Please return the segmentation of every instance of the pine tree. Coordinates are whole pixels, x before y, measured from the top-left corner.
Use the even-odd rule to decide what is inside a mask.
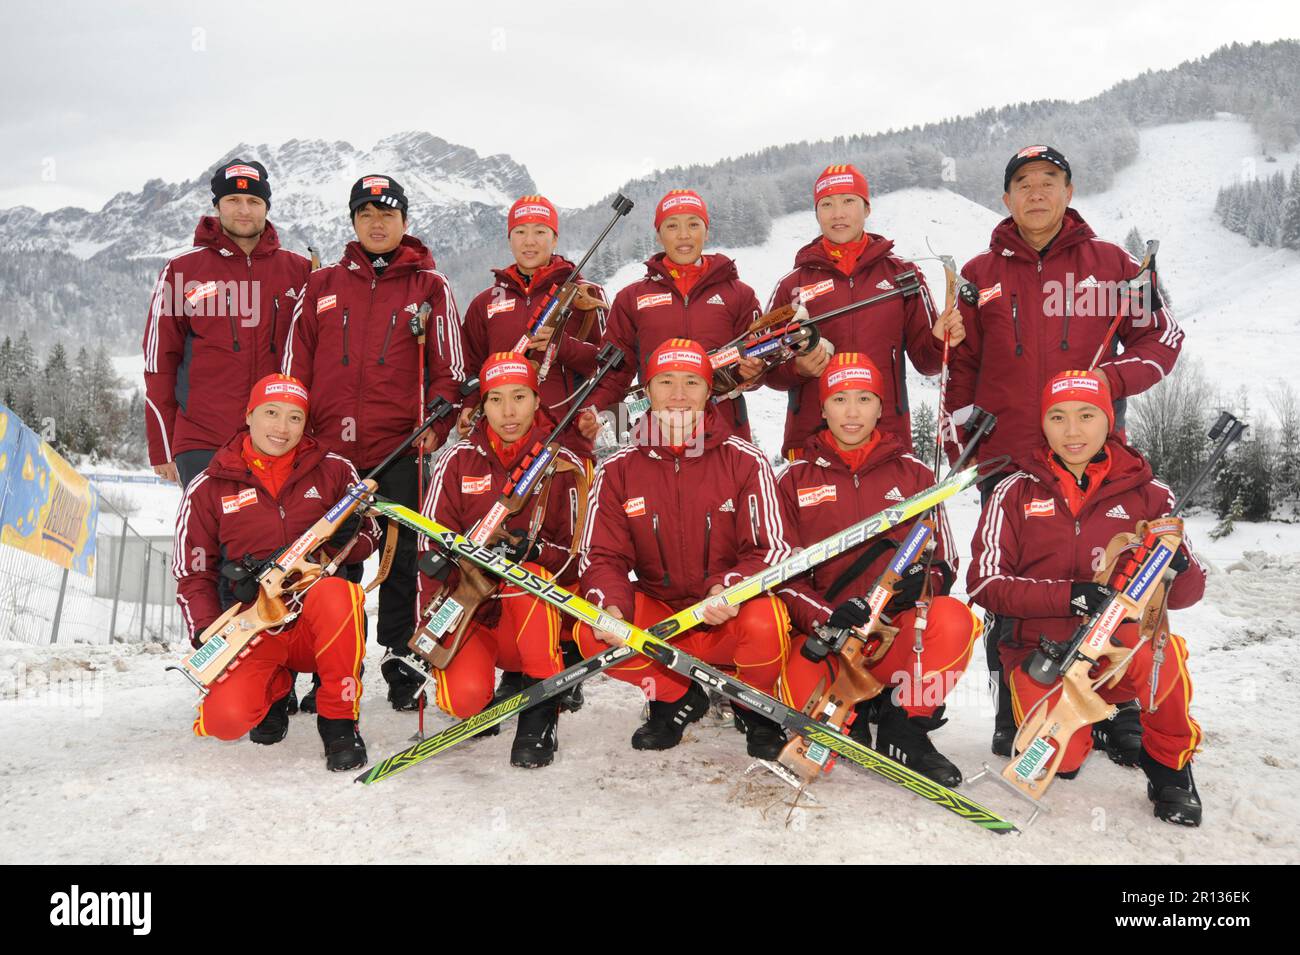
[[[934,447],[936,438],[936,417],[935,412],[928,403],[920,402],[913,410],[911,422],[913,446],[917,453],[922,456],[923,460],[928,460]]]

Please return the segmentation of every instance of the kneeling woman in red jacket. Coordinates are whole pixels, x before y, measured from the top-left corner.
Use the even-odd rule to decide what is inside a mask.
[[[522,455],[547,436],[551,424],[541,409],[536,367],[520,353],[490,354],[479,375],[484,415],[473,431],[443,455],[434,472],[422,513],[449,528],[468,534],[501,498],[509,476]],[[506,586],[477,608],[459,651],[444,669],[435,669],[437,703],[442,710],[461,720],[482,711],[492,699],[496,668],[523,676],[510,687],[514,692],[552,676],[562,670],[560,617],[557,609],[512,586]],[[549,480],[518,513],[507,519],[489,542],[504,543],[510,557],[543,577],[557,577],[562,583],[576,578],[576,562],[571,545],[585,505],[587,465],[569,450],[561,447],[559,464]],[[520,713],[510,763],[526,769],[551,764],[557,745],[558,701],[552,700]],[[428,560],[429,539],[421,538],[420,602],[427,605],[437,585],[427,572],[436,565]]]
[[[216,452],[207,469],[189,484],[180,509],[174,545],[173,573],[177,582],[177,597],[193,641],[223,612],[217,583],[223,562],[266,559],[299,537],[331,508],[360,477],[347,459],[325,451],[304,432],[309,393],[297,379],[277,374],[259,380],[248,401],[247,427]],[[275,744],[285,737],[288,726],[287,704],[295,672],[318,673],[322,681],[317,696],[317,723],[331,771],[355,769],[366,764],[366,750],[357,729],[366,628],[361,588],[340,577],[325,577],[304,593],[299,617],[279,632],[271,632],[204,698],[194,723],[194,734],[233,741],[247,732],[254,743]],[[353,514],[325,547],[335,553],[357,532],[361,535],[346,557],[349,564],[362,561],[371,553],[378,533],[374,520]],[[257,595],[251,577],[235,587],[235,597],[248,603]]]
[[[807,438],[800,456],[780,475],[779,490],[792,544],[805,547],[935,484],[934,473],[893,434],[878,427],[886,385],[877,366],[863,353],[842,353],[833,357],[819,378],[819,398],[826,427]],[[954,577],[956,563],[943,506],[936,509],[936,549],[930,568],[932,596],[923,615],[918,653],[916,605],[924,587],[924,559],[915,563],[882,614],[899,631],[882,657],[867,669],[890,689],[858,705],[850,735],[870,746],[869,720],[880,724],[874,748],[946,786],[959,785],[962,773],[929,740],[928,732],[945,724],[943,702],[963,674],[982,624],[964,603],[946,595]],[[809,635],[815,626],[862,627],[871,619],[865,598],[915,523],[911,520],[881,536],[820,565],[780,589],[796,630]],[[830,685],[837,678],[840,661],[834,654],[816,663],[802,652],[807,642],[801,637],[797,654],[792,652],[783,681],[783,696],[789,705],[804,708],[819,685]],[[833,610],[829,604],[841,594],[854,595]],[[875,553],[858,572],[862,556]]]
[[[588,600],[600,604],[610,615],[645,628],[789,556],[771,465],[757,447],[733,434],[709,399],[713,368],[702,345],[694,340],[669,338],[648,357],[644,372],[651,409],[633,431],[632,444],[604,460],[596,474],[582,548],[581,591]],[[737,607],[707,606],[700,615],[705,625],[673,640],[674,645],[708,663],[733,667],[742,681],[770,694],[788,651],[788,616],[779,599],[765,594]],[[664,751],[680,743],[686,725],[700,718],[708,708],[708,695],[695,683],[638,654],[607,670],[610,675],[640,687],[649,700],[650,717],[632,736],[633,749]],[[774,759],[786,742],[778,724],[747,710],[743,715],[749,754]],[[620,637],[579,624],[573,631],[584,658],[603,651],[602,643],[617,644]]]
[[[1046,686],[1031,677],[1026,667],[1043,638],[1057,642],[1069,640],[1082,620],[1099,610],[1111,593],[1093,579],[1115,534],[1133,531],[1136,523],[1170,514],[1175,501],[1168,487],[1155,480],[1143,456],[1110,433],[1115,421],[1106,380],[1093,372],[1065,371],[1051,378],[1042,395],[1041,418],[1046,444],[1024,455],[1016,472],[1001,482],[988,500],[975,536],[968,585],[969,596],[988,610],[1015,619],[1014,633],[999,648],[1018,725],[1036,704],[1051,707],[1059,679]],[[1141,707],[1142,747],[1138,760],[1149,780],[1148,791],[1157,818],[1193,827],[1201,822],[1201,806],[1189,763],[1203,736],[1189,709],[1192,693],[1185,640],[1170,633],[1166,647],[1158,652],[1150,642],[1142,643],[1116,686],[1096,688],[1103,701],[1116,704],[1137,699]],[[1203,596],[1205,573],[1185,540],[1170,565],[1177,575],[1167,597],[1169,609],[1191,606]],[[1056,776],[1072,779],[1092,749],[1092,734],[1085,729],[1072,734]],[[1123,623],[1112,638],[1128,649],[1138,644],[1139,634],[1135,623]]]

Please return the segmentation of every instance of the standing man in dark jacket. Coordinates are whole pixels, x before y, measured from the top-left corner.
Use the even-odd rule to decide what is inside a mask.
[[[280,248],[277,232],[267,220],[272,195],[266,169],[260,162],[234,159],[218,167],[210,182],[217,216],[203,216],[196,229],[193,248],[171,258],[161,271],[152,295],[143,339],[146,431],[150,461],[156,474],[185,486],[204,469],[214,454],[244,423],[244,402],[254,381],[279,370],[293,307],[311,266],[306,258]]]
[[[1125,283],[1139,274],[1140,264],[1120,246],[1099,239],[1077,211],[1069,207],[1073,194],[1071,167],[1065,157],[1050,145],[1033,145],[1019,151],[1005,167],[1003,202],[1010,214],[993,231],[988,249],[968,262],[961,272],[980,289],[977,305],[960,304],[968,340],[952,351],[944,411],[949,415],[973,404],[997,416],[997,427],[979,445],[976,457],[983,461],[1006,453],[1014,457],[1042,440],[1034,398],[1059,371],[1088,367],[1104,342],[1108,345],[1096,369],[1115,401],[1116,428],[1123,431],[1124,399],[1148,389],[1173,369],[1184,335],[1168,308],[1153,308],[1152,300],[1134,308]],[[1008,756],[1015,729],[1005,683],[1000,679],[999,704],[992,747],[995,754]],[[1014,621],[990,621],[986,627],[989,670],[1001,673],[997,647]],[[1106,729],[1112,734],[1139,733],[1135,709],[1125,707]],[[984,503],[1005,473],[986,478],[979,489]],[[1106,343],[1107,332],[1119,310],[1127,310],[1112,340]]]
[[[348,244],[338,264],[313,272],[295,311],[289,344],[284,357],[283,372],[302,380],[311,392],[311,431],[323,447],[349,459],[362,473],[378,464],[413,431],[424,416],[425,403],[439,396],[458,403],[460,383],[465,379],[461,347],[461,323],[447,278],[439,272],[426,245],[406,233],[408,200],[402,187],[391,176],[367,175],[353,185],[349,205],[357,240]],[[416,544],[414,532],[402,528],[390,572],[379,592],[378,642],[397,655],[405,655],[416,617]],[[428,431],[408,455],[389,468],[379,480],[380,495],[413,508],[419,508],[418,456],[440,446],[454,421],[450,416]],[[399,661],[389,660],[382,665],[390,703],[397,709],[415,709],[419,682]],[[424,303],[430,304],[423,356],[410,322]]]

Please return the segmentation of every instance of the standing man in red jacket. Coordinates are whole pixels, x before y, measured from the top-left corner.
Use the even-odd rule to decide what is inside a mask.
[[[574,264],[556,253],[558,238],[558,214],[552,203],[541,195],[523,196],[512,205],[507,218],[507,239],[515,263],[494,271],[496,283],[476,296],[465,311],[463,335],[466,368],[480,368],[490,354],[514,351],[537,312],[572,269]],[[595,357],[606,328],[605,308],[576,312],[567,327],[554,364],[541,384],[541,406],[553,420],[566,414],[568,398],[595,369]],[[564,445],[583,457],[592,457],[592,442],[572,427],[563,436]],[[458,425],[461,437],[467,436],[476,400],[467,400]],[[529,342],[529,350],[546,348],[552,329],[545,329]],[[604,293],[599,287],[587,283],[603,303]],[[582,324],[588,325],[586,337],[578,335]]]
[[[937,316],[923,277],[915,265],[892,254],[893,241],[864,230],[870,213],[868,180],[851,164],[829,165],[816,180],[813,192],[814,208],[822,234],[797,252],[793,270],[779,281],[767,308],[804,303],[811,317],[892,290],[900,273],[916,270],[919,292],[889,299],[825,322],[817,328],[827,342],[768,374],[764,383],[788,393],[788,410],[782,453],[793,460],[799,456],[808,437],[821,427],[822,418],[817,382],[833,350],[865,354],[881,372],[885,396],[879,426],[882,431],[894,434],[909,451],[912,446],[905,354],[920,374],[933,376],[941,371],[944,333],[950,333],[950,346],[957,346],[965,335],[957,311]]]
[[[437,396],[459,403],[459,385],[465,378],[461,344],[461,323],[447,278],[438,271],[426,245],[406,233],[408,202],[403,188],[389,175],[366,175],[353,184],[349,205],[357,240],[349,243],[338,264],[312,272],[294,315],[290,341],[284,355],[284,372],[304,381],[312,395],[310,427],[323,447],[347,457],[362,473],[376,465],[409,436],[425,415],[425,404]],[[414,532],[402,527],[390,573],[379,591],[378,642],[396,655],[405,655],[416,617],[416,544]],[[449,417],[425,433],[420,442],[380,477],[379,493],[391,500],[418,509],[418,456],[439,447],[453,423]],[[390,660],[382,665],[390,703],[398,710],[416,709],[419,680],[398,661]],[[410,322],[426,302],[430,306],[423,358]]]
[[[581,593],[612,616],[647,627],[789,556],[773,470],[760,449],[730,432],[709,398],[713,368],[701,343],[673,337],[655,349],[644,364],[651,409],[633,433],[633,443],[602,462],[593,486],[579,569]],[[781,601],[769,593],[737,607],[708,606],[702,613],[706,626],[680,636],[673,644],[709,663],[733,667],[742,680],[770,694],[784,664],[789,648],[789,618]],[[609,669],[611,676],[640,687],[649,699],[650,718],[631,737],[634,749],[662,750],[678,745],[687,724],[699,719],[708,707],[708,695],[695,683],[639,655]],[[748,710],[743,715],[749,754],[758,758],[775,758],[786,741],[779,725]],[[583,657],[588,657],[620,639],[581,624],[573,630]]]
[[[1052,146],[1036,145],[1024,148],[1009,160],[1004,175],[1004,204],[1010,215],[994,228],[988,249],[965,264],[961,273],[980,289],[977,305],[960,304],[968,340],[952,353],[944,408],[948,415],[973,404],[997,416],[997,428],[979,443],[978,460],[1018,453],[1041,442],[1041,429],[1033,399],[1055,374],[1072,368],[1087,368],[1101,347],[1118,309],[1129,309],[1096,369],[1115,402],[1116,428],[1123,429],[1124,399],[1152,387],[1174,368],[1184,335],[1168,308],[1131,307],[1130,297],[1121,285],[1139,274],[1140,264],[1121,246],[1099,239],[1077,211],[1070,207],[1073,194],[1071,164]],[[997,755],[1008,755],[1014,730],[1008,696],[1001,690],[992,748]],[[997,643],[1007,636],[1007,623],[987,625],[989,670],[1001,671]],[[1108,728],[1138,732],[1136,711],[1128,707]],[[986,502],[1003,475],[993,475],[981,484],[981,499]]]
[[[201,218],[194,236],[194,247],[170,259],[160,273],[151,298],[143,341],[146,431],[150,461],[156,474],[185,486],[203,470],[215,452],[244,424],[244,402],[254,381],[279,369],[293,309],[311,267],[306,257],[281,249],[275,228],[267,221],[272,191],[264,165],[235,158],[219,167],[210,181],[216,215]]]
[[[707,350],[726,344],[748,329],[761,310],[753,288],[740,280],[734,261],[718,253],[703,254],[711,220],[704,200],[693,190],[675,189],[666,194],[655,209],[654,227],[663,250],[646,261],[646,276],[622,289],[614,299],[605,340],[617,346],[628,358],[620,369],[606,375],[591,396],[590,403],[599,412],[615,408],[635,380],[648,382],[644,362],[668,338],[685,338],[698,342]],[[722,422],[747,442],[751,437],[743,394],[718,405]],[[583,414],[577,425],[585,436],[594,438],[599,426],[594,414]],[[762,365],[758,359],[747,359],[740,364],[740,376],[749,377]]]

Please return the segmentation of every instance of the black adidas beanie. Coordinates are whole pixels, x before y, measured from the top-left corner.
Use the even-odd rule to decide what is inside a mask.
[[[260,197],[265,203],[269,212],[271,202],[271,191],[267,171],[264,165],[256,161],[247,162],[236,158],[218,167],[211,180],[214,206],[218,205],[220,199],[225,196],[235,194],[246,194]]]

